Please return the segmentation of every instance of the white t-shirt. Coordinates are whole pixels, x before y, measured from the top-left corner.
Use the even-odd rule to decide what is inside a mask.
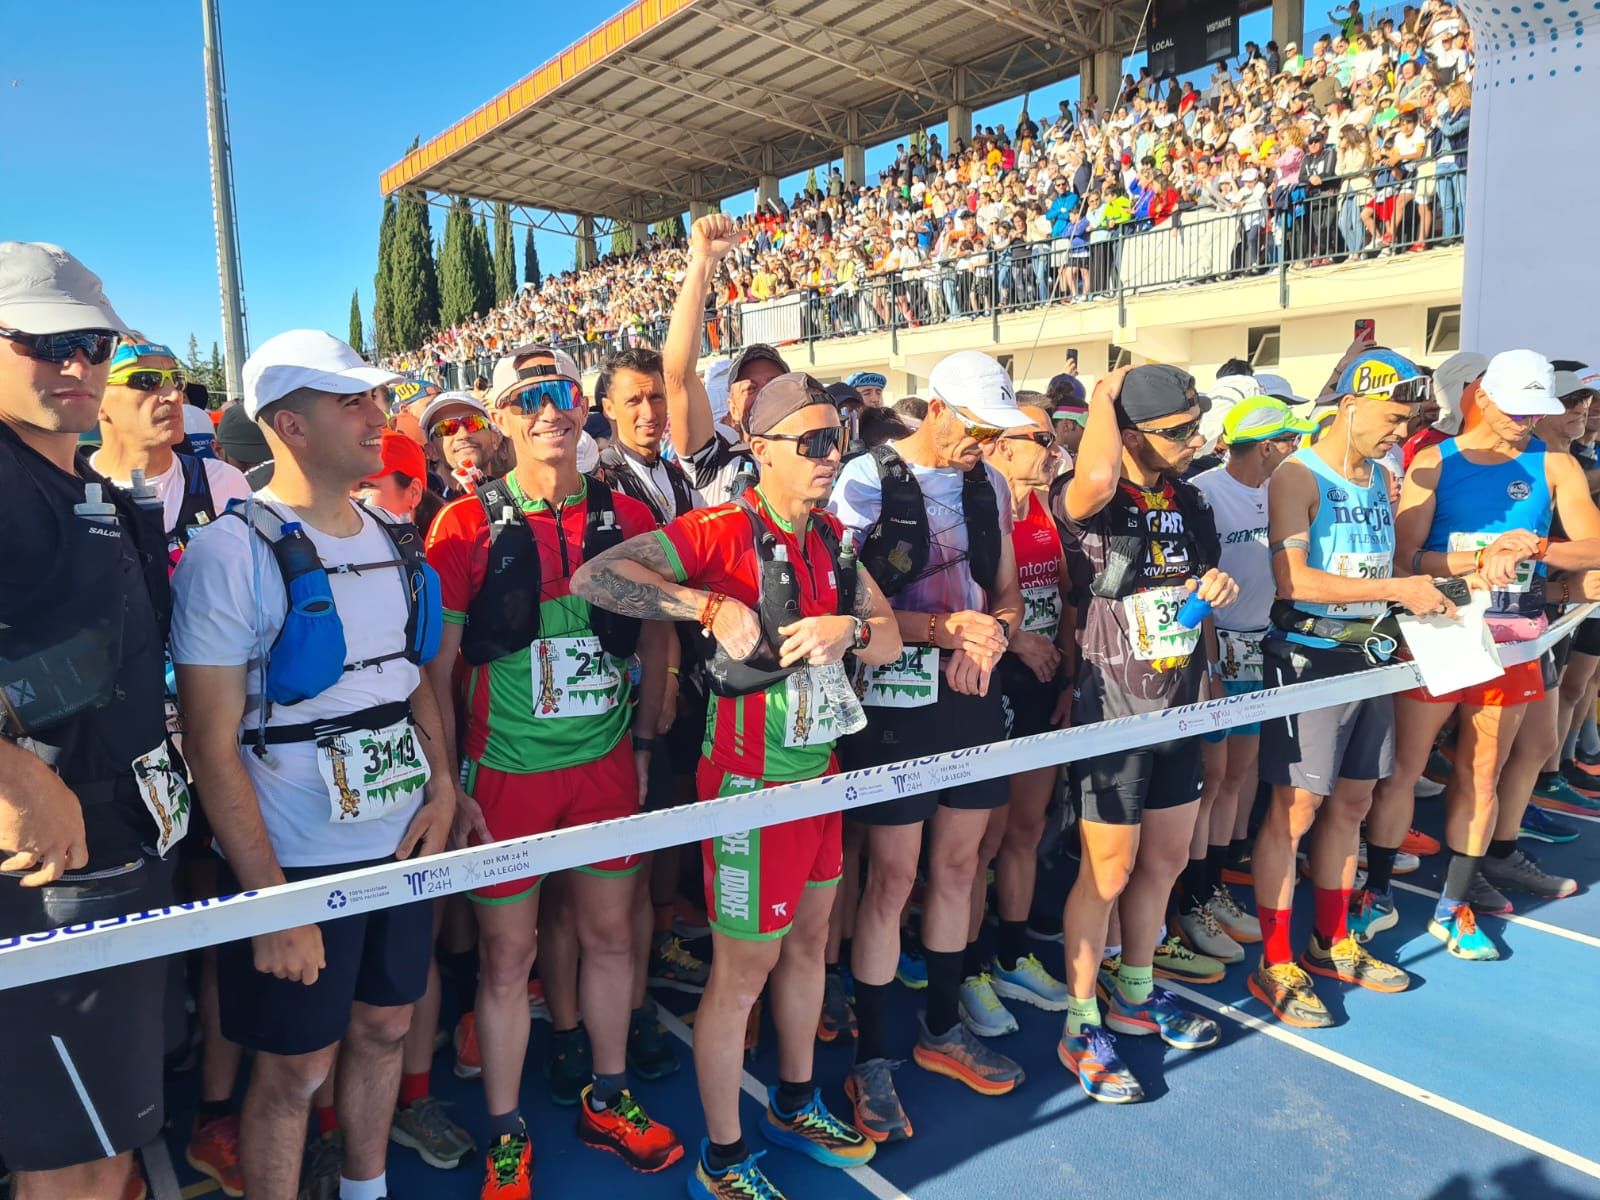
[[[279,635],[287,609],[285,586],[269,545],[240,519],[216,520],[196,533],[175,572],[171,652],[177,665],[248,666],[245,694],[252,698],[261,694],[260,660]],[[257,796],[269,838],[280,865],[298,867],[339,865],[392,856],[421,802],[420,790],[385,814],[349,824],[332,822],[329,793],[318,768],[314,741],[269,746],[265,760],[243,744],[239,753]],[[404,649],[408,605],[400,571],[386,568],[353,573],[328,572],[332,594],[343,625],[347,662],[369,661]],[[290,725],[345,716],[364,709],[408,699],[420,683],[420,668],[405,659],[394,659],[343,674],[330,689],[297,705],[273,707],[267,725]],[[394,545],[369,513],[362,513],[362,532],[345,539],[304,525],[325,566],[394,562]],[[257,495],[281,516],[291,513],[268,489]],[[254,703],[248,701],[244,731],[255,729]]]
[[[220,517],[232,500],[248,500],[252,491],[243,473],[234,467],[215,459],[194,459],[205,468],[212,495],[215,513]],[[147,477],[146,482],[154,488],[164,505],[164,527],[169,532],[175,529],[182,509],[185,488],[183,466],[175,453],[169,468],[157,476]],[[102,458],[103,452],[98,452],[90,458],[90,466],[100,470],[97,460]],[[113,479],[114,483],[124,488],[131,487],[131,480]]]
[[[1268,547],[1268,527],[1267,486],[1250,487],[1233,478],[1222,465],[1199,474],[1191,481],[1212,506],[1221,543],[1220,569],[1238,582],[1239,595],[1233,603],[1215,610],[1217,626],[1239,632],[1255,632],[1269,627],[1270,609],[1276,593]]]

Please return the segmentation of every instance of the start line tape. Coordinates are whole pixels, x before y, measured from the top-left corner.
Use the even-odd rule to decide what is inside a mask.
[[[920,793],[986,780],[1420,687],[1421,677],[1413,663],[1402,662],[1356,671],[1344,676],[1228,697],[769,788],[763,791],[447,852],[422,860],[398,861],[272,887],[0,939],[0,990],[120,965],[469,890],[503,881],[553,872]],[[1536,641],[1500,647],[1501,660],[1507,667],[1540,657],[1600,605],[1587,604],[1564,616]]]

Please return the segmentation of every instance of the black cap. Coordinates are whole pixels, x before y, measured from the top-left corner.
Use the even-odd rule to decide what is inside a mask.
[[[1134,367],[1124,379],[1116,405],[1118,412],[1128,424],[1138,424],[1171,416],[1197,406],[1202,413],[1210,408],[1209,400],[1196,392],[1194,377],[1176,367],[1163,364],[1151,364]]]
[[[864,406],[865,402],[859,391],[849,384],[841,381],[827,386],[825,391],[835,405],[842,408],[846,405]]]
[[[247,466],[255,466],[273,459],[273,454],[256,422],[249,417],[242,404],[234,403],[225,409],[216,429],[215,442],[230,458]]]
[[[786,362],[773,346],[763,343],[751,343],[742,348],[733,358],[728,378],[730,385],[738,381],[744,367],[754,362],[764,360],[772,363],[778,367],[781,373],[787,374],[790,370]]]

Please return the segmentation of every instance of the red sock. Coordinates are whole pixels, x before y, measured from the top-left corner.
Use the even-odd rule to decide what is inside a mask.
[[[1315,914],[1314,928],[1317,937],[1324,947],[1329,947],[1346,936],[1350,891],[1343,889],[1327,889],[1314,886]]]
[[[339,1126],[335,1108],[331,1106],[325,1107],[318,1106],[314,1110],[317,1124],[318,1134],[323,1135],[338,1130]]]
[[[1292,909],[1278,909],[1258,908],[1257,913],[1262,931],[1263,959],[1269,966],[1294,961],[1290,945],[1290,925]]]
[[[414,1074],[402,1074],[398,1096],[398,1108],[403,1109],[407,1108],[430,1093],[430,1071],[424,1071]]]

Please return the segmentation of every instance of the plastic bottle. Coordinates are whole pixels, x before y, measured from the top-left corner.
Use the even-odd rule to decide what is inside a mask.
[[[461,462],[459,467],[452,472],[452,478],[463,491],[471,490],[484,479],[483,473],[471,458],[464,458]]]
[[[162,517],[164,522],[164,505],[154,486],[148,482],[144,470],[136,468],[132,471],[129,492],[130,496],[141,510],[154,513]]]
[[[1195,591],[1190,594],[1178,612],[1175,619],[1177,624],[1186,629],[1194,629],[1213,612],[1213,606]]]
[[[787,544],[780,542],[774,547],[772,560],[762,564],[763,572],[762,602],[764,611],[762,617],[766,632],[773,640],[774,650],[782,639],[777,630],[801,619],[798,586],[795,574],[789,561]]]
[[[85,500],[74,506],[74,514],[88,521],[92,524],[107,528],[115,527],[117,523],[117,510],[115,505],[104,499],[101,486],[98,482],[90,482],[85,484]]]

